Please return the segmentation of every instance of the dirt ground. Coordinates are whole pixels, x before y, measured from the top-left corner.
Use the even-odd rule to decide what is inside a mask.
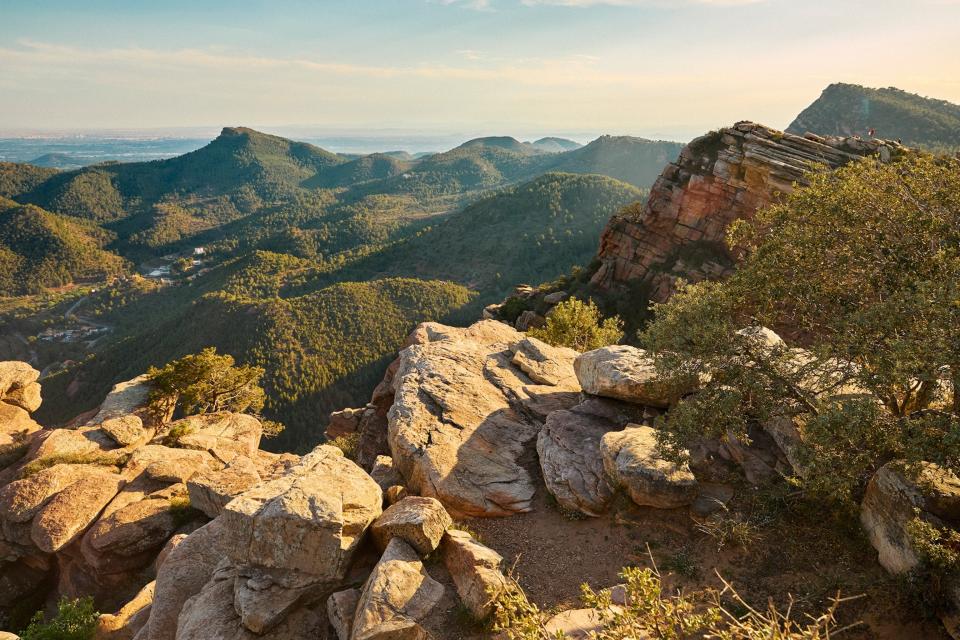
[[[797,615],[822,612],[835,595],[863,597],[842,605],[838,615],[841,626],[860,622],[858,626],[842,634],[840,638],[890,640],[949,639],[938,620],[929,617],[877,563],[876,554],[854,526],[847,530],[816,512],[808,513],[782,494],[739,485],[726,513],[740,513],[751,524],[744,529],[743,545],[731,540],[722,546],[714,535],[700,531],[689,509],[663,510],[639,507],[624,499],[618,499],[606,517],[573,519],[561,512],[541,482],[536,494],[533,512],[505,518],[469,519],[458,522],[480,537],[481,541],[503,555],[531,600],[547,611],[580,607],[580,585],[584,582],[597,589],[621,583],[618,574],[624,566],[650,566],[648,547],[663,576],[666,589],[721,588],[718,572],[753,606],[765,607],[769,596],[782,608],[792,594]],[[462,638],[485,637],[464,631]]]

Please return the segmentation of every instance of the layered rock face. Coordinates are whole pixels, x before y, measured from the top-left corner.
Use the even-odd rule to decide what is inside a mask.
[[[613,216],[602,234],[597,258],[601,264],[591,279],[592,286],[602,291],[619,292],[647,288],[652,301],[664,302],[673,291],[674,281],[678,276],[693,282],[727,274],[732,261],[723,244],[726,229],[732,221],[749,217],[803,180],[804,173],[817,163],[837,168],[860,157],[876,154],[887,160],[898,144],[874,139],[804,136],[783,133],[751,122],[740,122],[733,126],[695,139],[685,147],[677,161],[667,166],[655,183],[645,206],[633,215]]]

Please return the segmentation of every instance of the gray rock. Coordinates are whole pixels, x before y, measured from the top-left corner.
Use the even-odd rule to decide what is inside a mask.
[[[651,358],[641,349],[626,345],[614,345],[587,352],[579,356],[574,362],[574,367],[577,377],[584,392],[594,395],[618,399],[638,404],[660,407],[668,407],[675,398],[659,381]]]
[[[650,427],[630,425],[622,431],[606,433],[601,440],[601,452],[604,468],[613,485],[623,488],[637,505],[661,508],[674,508],[687,505],[694,501],[698,492],[697,481],[686,465],[678,465],[662,458],[657,451],[656,430]]]

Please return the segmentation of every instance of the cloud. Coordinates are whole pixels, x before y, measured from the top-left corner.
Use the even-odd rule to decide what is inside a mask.
[[[716,6],[737,6],[761,3],[767,0],[521,0],[522,4],[529,6],[545,5],[571,7],[615,6],[629,7],[650,6],[671,7],[695,5]]]

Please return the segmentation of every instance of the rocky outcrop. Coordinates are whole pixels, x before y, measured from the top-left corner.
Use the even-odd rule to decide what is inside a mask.
[[[40,431],[41,427],[28,415],[40,408],[41,400],[40,385],[36,382],[40,373],[25,363],[14,361],[0,362],[0,472],[23,456],[29,448],[34,436]]]
[[[683,149],[678,160],[666,167],[655,183],[643,208],[612,217],[602,235],[597,256],[599,267],[592,276],[591,284],[596,290],[614,293],[642,289],[647,289],[651,300],[662,302],[672,293],[678,276],[690,281],[721,277],[728,272],[734,260],[723,244],[726,229],[733,220],[752,217],[758,209],[773,202],[780,194],[790,192],[794,183],[803,181],[805,172],[817,163],[835,168],[863,156],[883,154],[885,158],[897,144],[873,139],[820,137],[810,134],[803,136],[787,134],[750,122],[741,122],[693,140]]]
[[[575,359],[574,366],[577,377],[584,392],[594,395],[622,400],[637,404],[655,407],[668,407],[675,398],[671,396],[668,389],[660,383],[652,360],[644,350],[627,345],[613,345],[584,353]]]
[[[396,397],[388,415],[388,440],[394,463],[406,480],[406,486],[414,493],[439,499],[452,514],[497,516],[530,510],[534,481],[518,460],[542,426],[543,407],[561,408],[575,403],[578,389],[572,369],[572,352],[562,354],[549,370],[527,351],[523,335],[496,321],[481,321],[464,330],[430,323],[419,326],[412,344],[401,353],[393,383]],[[535,375],[537,380],[513,362],[517,353],[525,353],[520,360]]]

